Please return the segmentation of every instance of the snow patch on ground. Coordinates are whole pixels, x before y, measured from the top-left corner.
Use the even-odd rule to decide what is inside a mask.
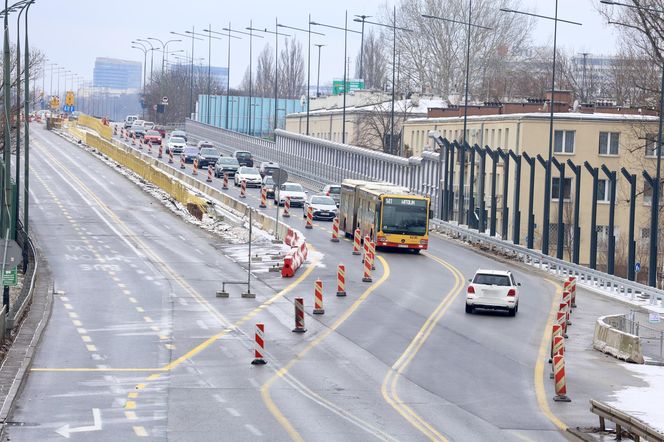
[[[643,421],[659,431],[664,432],[664,393],[664,367],[647,365],[623,364],[624,367],[633,373],[638,378],[644,381],[647,386],[635,387],[628,387],[615,393],[615,400],[608,404],[637,418]]]

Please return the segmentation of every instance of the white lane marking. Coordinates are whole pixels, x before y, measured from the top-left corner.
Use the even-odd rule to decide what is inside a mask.
[[[40,204],[40,200],[36,197],[35,192],[34,194],[32,187],[31,189],[30,187],[29,192],[31,196],[33,202],[34,201],[35,204],[39,206]]]
[[[257,436],[262,436],[263,434],[262,432],[252,425],[250,424],[244,424],[245,428],[254,435]]]
[[[200,328],[204,330],[208,330],[210,328],[201,320],[196,320],[197,324]]]
[[[186,238],[184,236],[180,235],[177,236],[183,241],[186,241]]]
[[[225,399],[220,396],[222,395],[217,394],[213,394],[213,397],[217,402],[222,403],[226,403],[226,401]]]
[[[226,407],[226,411],[230,414],[235,417],[238,417],[242,415],[239,412],[233,408],[228,407],[227,409]]]
[[[203,255],[203,252],[198,249],[195,249],[196,252],[202,255]]]

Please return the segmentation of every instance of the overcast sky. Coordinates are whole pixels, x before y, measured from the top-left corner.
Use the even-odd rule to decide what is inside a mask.
[[[275,17],[283,24],[304,28],[307,24],[307,14],[311,12],[312,20],[343,27],[345,9],[351,18],[354,14],[376,15],[386,0],[336,0],[332,2],[315,0],[264,0],[242,1],[214,0],[105,0],[39,0],[31,7],[29,20],[31,45],[41,49],[51,61],[91,80],[95,57],[109,57],[142,61],[144,55],[131,47],[131,39],[155,37],[165,40],[179,37],[170,35],[169,31],[183,32],[193,26],[199,32],[211,25],[213,30],[222,28],[232,21],[232,27],[242,29],[248,25],[251,18],[256,28],[274,27]],[[614,54],[616,37],[614,30],[606,25],[592,5],[598,0],[559,0],[559,17],[581,22],[584,26],[559,25],[558,44],[569,51],[602,54]],[[312,42],[325,44],[321,64],[321,84],[343,76],[343,32],[326,28],[324,37],[312,38]],[[248,64],[248,39],[233,41],[231,72],[231,85],[238,84]],[[533,43],[543,45],[552,43],[553,21],[537,20]],[[525,10],[544,15],[554,15],[554,0],[521,0]],[[226,66],[226,41],[213,40],[212,65]],[[360,37],[349,33],[349,57],[354,61],[360,45]],[[207,41],[196,42],[195,57],[207,57]],[[190,51],[190,40],[186,43],[172,43],[168,49]],[[312,49],[312,85],[315,81],[317,55]],[[254,45],[254,58],[260,51],[265,40],[256,39]],[[12,14],[11,39],[15,38],[16,17]],[[155,67],[161,62],[160,53],[155,52]],[[306,46],[306,34],[299,34],[301,40]],[[274,38],[268,38],[273,47]]]

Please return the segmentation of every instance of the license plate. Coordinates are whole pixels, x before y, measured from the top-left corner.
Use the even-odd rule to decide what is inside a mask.
[[[408,245],[404,244],[398,244],[398,246],[396,247],[403,248],[408,248]]]

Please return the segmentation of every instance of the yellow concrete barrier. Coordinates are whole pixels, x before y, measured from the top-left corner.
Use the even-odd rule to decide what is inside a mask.
[[[78,118],[78,125],[91,129],[98,133],[103,139],[111,141],[113,135],[113,131],[111,127],[103,124],[100,120],[84,114],[80,114]]]

